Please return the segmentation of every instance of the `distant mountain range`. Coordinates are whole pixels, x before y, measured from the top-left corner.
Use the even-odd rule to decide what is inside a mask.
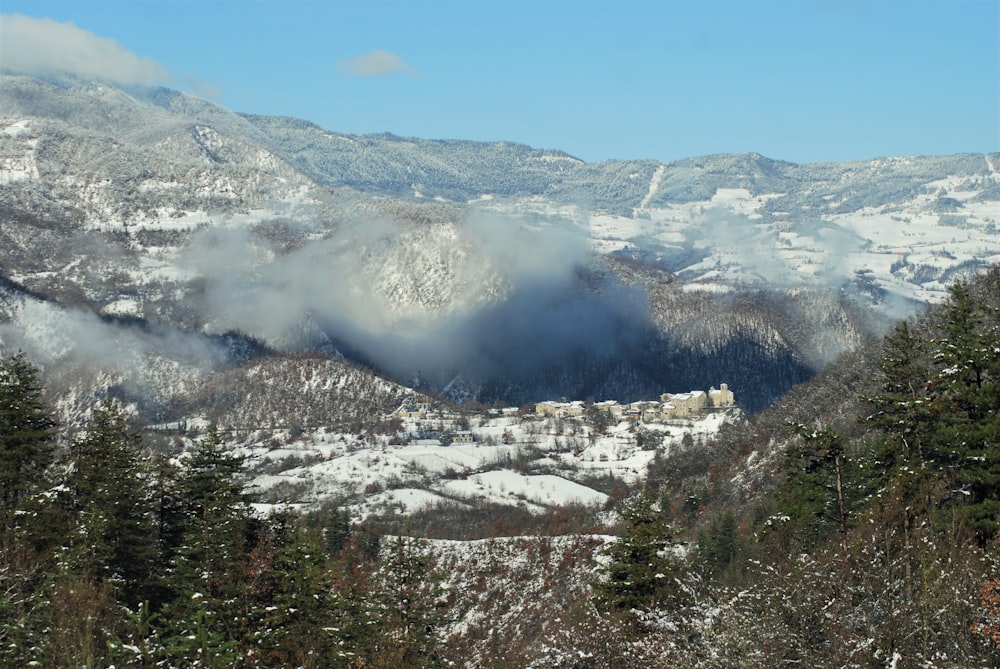
[[[378,391],[390,399],[406,389],[513,404],[562,397],[630,400],[728,383],[745,409],[758,410],[894,320],[941,298],[951,281],[1000,260],[1000,154],[884,158],[863,162],[796,165],[752,154],[704,156],[665,164],[647,160],[586,163],[566,154],[507,142],[487,143],[336,133],[300,119],[236,114],[212,103],[166,89],[120,89],[95,82],[2,76],[0,85],[0,348],[26,350],[57,378],[68,416],[88,401],[77,390],[97,379],[160,420],[203,412],[213,372],[223,370],[237,387],[251,360],[309,352],[402,385]],[[250,415],[248,408],[220,407],[218,396],[208,404],[220,415]]]

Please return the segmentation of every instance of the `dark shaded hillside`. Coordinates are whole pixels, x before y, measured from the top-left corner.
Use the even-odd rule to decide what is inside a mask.
[[[567,632],[550,635],[536,667],[566,667],[582,652],[617,667],[759,668],[800,664],[818,667],[871,666],[922,666],[945,667],[996,666],[1000,658],[1000,584],[996,536],[1000,491],[997,402],[1000,392],[1000,269],[994,267],[967,283],[955,283],[946,302],[894,328],[884,340],[868,341],[742,424],[727,426],[705,444],[661,455],[651,469],[646,494],[625,508],[619,546],[596,592],[618,596],[603,604],[598,596]]]
[[[190,410],[205,410],[223,429],[243,432],[283,430],[298,430],[320,426],[345,431],[362,432],[370,428],[415,395],[412,391],[378,377],[371,372],[344,361],[319,355],[262,357],[212,376],[199,390],[191,405]]]
[[[776,467],[792,434],[790,425],[819,423],[830,427],[851,440],[861,439],[867,429],[860,417],[866,414],[867,406],[864,398],[872,396],[878,389],[877,369],[885,351],[882,339],[873,338],[857,348],[846,353],[805,381],[793,385],[779,398],[741,423],[726,425],[704,447],[673,454],[668,460],[662,460],[650,472],[650,485],[670,500],[671,508],[678,510],[691,504],[700,517],[706,518],[754,505],[780,482],[781,473]]]
[[[738,334],[710,349],[676,342],[654,332],[650,332],[631,348],[612,357],[570,357],[561,365],[552,364],[520,377],[512,375],[487,380],[476,391],[475,398],[485,402],[504,402],[515,406],[546,399],[564,397],[568,399],[616,399],[623,402],[654,399],[666,392],[677,393],[728,383],[742,409],[751,412],[760,411],[784,394],[789,388],[810,378],[815,371],[799,359],[793,351],[771,347],[753,332]]]

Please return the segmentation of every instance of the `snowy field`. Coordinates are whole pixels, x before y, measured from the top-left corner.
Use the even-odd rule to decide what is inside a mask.
[[[608,500],[607,493],[593,487],[598,480],[606,486],[610,479],[630,484],[642,480],[656,453],[668,454],[684,446],[696,447],[718,431],[724,422],[738,417],[738,409],[710,412],[681,420],[639,425],[625,421],[598,435],[583,421],[492,416],[474,418],[469,431],[476,441],[443,445],[437,438],[417,437],[426,433],[427,421],[406,419],[398,436],[373,438],[313,431],[280,446],[245,448],[243,452],[254,475],[250,488],[263,504],[303,503],[308,506],[330,499],[349,507],[359,519],[375,513],[407,514],[441,505],[474,506],[494,504],[518,507],[537,514],[563,505],[603,506]],[[661,435],[657,448],[641,449],[635,444],[637,428]],[[450,432],[458,416],[432,421],[437,425],[444,424]]]

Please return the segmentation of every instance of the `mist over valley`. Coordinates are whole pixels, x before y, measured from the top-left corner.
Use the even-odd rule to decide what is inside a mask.
[[[211,337],[234,332],[278,353],[317,351],[344,356],[427,391],[515,404],[555,397],[633,400],[727,381],[748,410],[758,410],[888,323],[942,297],[950,281],[996,260],[997,157],[980,155],[878,159],[867,163],[794,165],[751,154],[708,156],[665,165],[643,160],[587,164],[566,155],[517,145],[339,135],[293,119],[243,116],[166,89],[120,90],[107,85],[4,76],[2,166],[6,349],[25,348],[47,366],[66,357],[124,373],[149,396],[154,357],[195,372],[226,364],[227,354]],[[117,323],[122,317],[144,322],[141,340]]]

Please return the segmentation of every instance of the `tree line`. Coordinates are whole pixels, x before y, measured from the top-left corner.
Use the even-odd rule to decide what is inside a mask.
[[[439,630],[444,619],[432,562],[410,537],[382,540],[377,534],[351,526],[345,511],[329,506],[306,516],[283,510],[264,517],[254,512],[240,484],[242,461],[227,451],[217,430],[211,428],[186,457],[174,459],[151,452],[119,403],[109,399],[95,408],[85,430],[69,444],[60,446],[56,422],[45,404],[37,370],[22,353],[0,361],[0,665],[66,667],[436,667],[442,662]]]

